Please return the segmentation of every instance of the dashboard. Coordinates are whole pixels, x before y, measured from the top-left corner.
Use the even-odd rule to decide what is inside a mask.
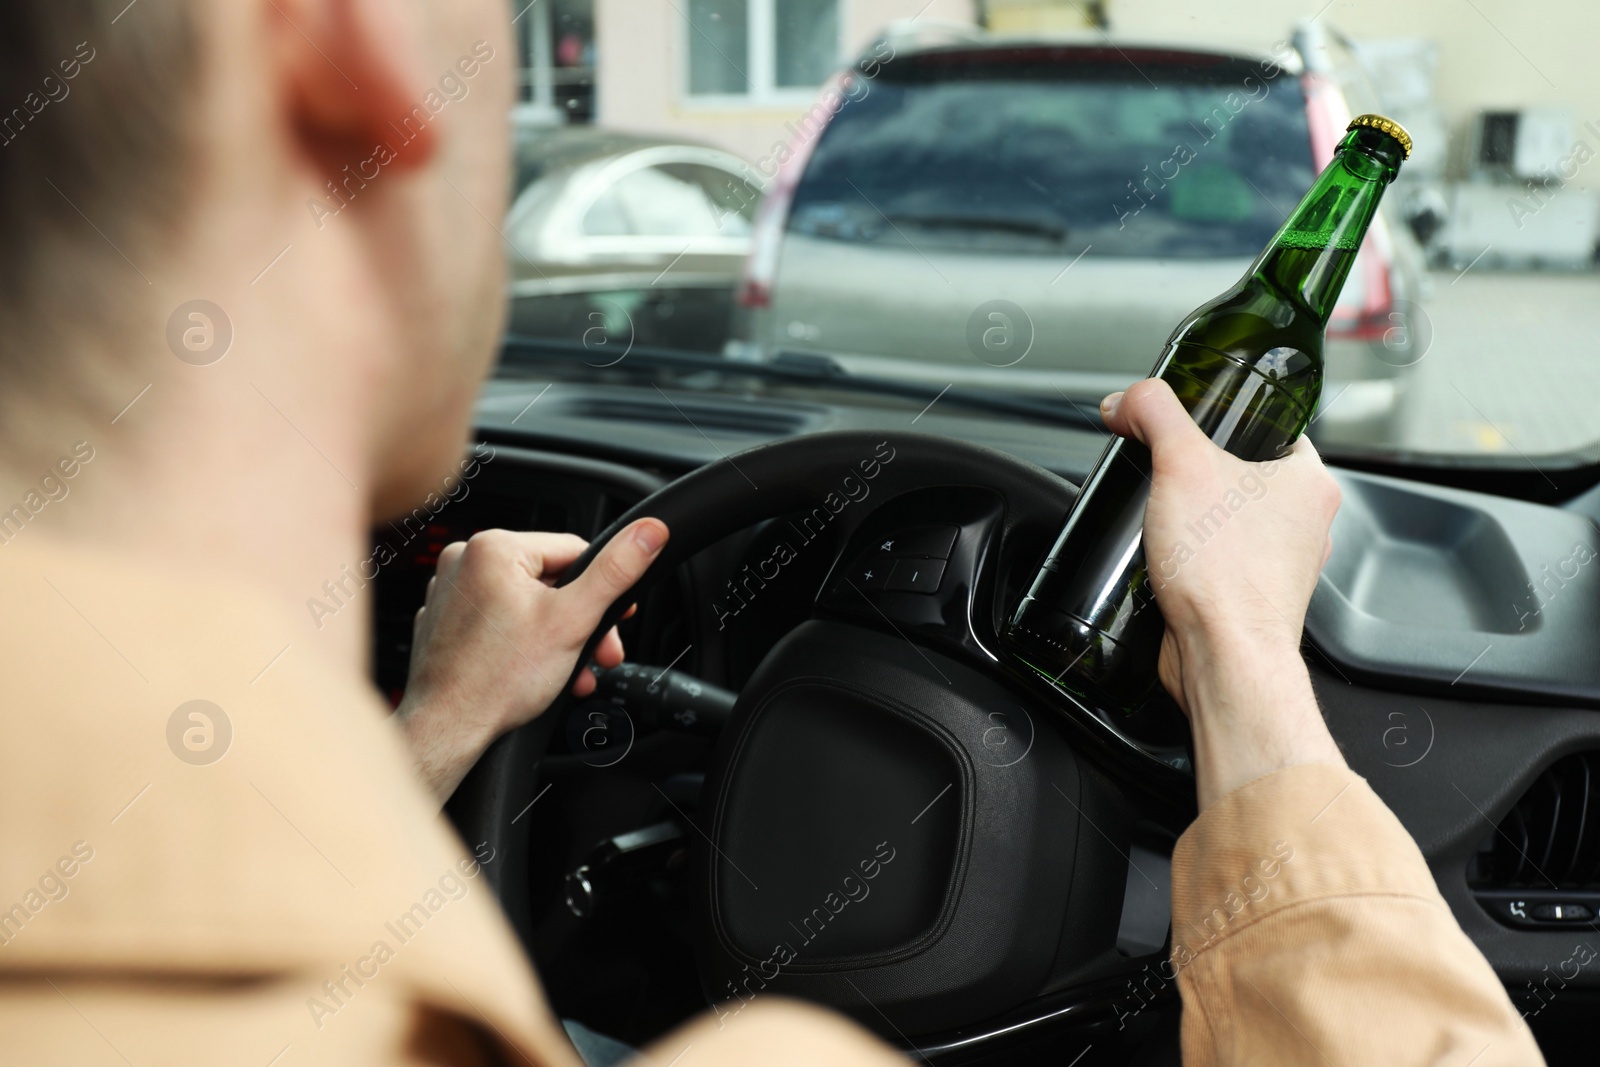
[[[1600,995],[1600,935],[1600,568],[1593,493],[1556,507],[1349,470],[1334,471],[1345,494],[1330,558],[1307,618],[1305,655],[1326,719],[1354,769],[1366,778],[1416,839],[1458,921],[1494,966],[1554,1064],[1579,1053]],[[403,692],[413,616],[443,545],[489,527],[569,531],[591,539],[635,503],[684,473],[757,444],[829,429],[908,428],[988,444],[1078,483],[1104,444],[1095,432],[937,410],[750,398],[616,386],[493,381],[478,406],[480,471],[453,502],[373,532],[394,550],[375,587],[374,671],[392,702]],[[560,1013],[631,1041],[645,1041],[705,1006],[694,964],[689,880],[680,877],[715,740],[705,732],[644,727],[612,688],[606,700],[567,707],[540,775],[562,786],[531,823],[535,918],[522,933]],[[864,500],[850,520],[814,532],[823,549],[771,565],[797,534],[793,517],[764,521],[697,554],[649,593],[622,631],[630,660],[736,694],[778,642],[817,611],[843,610],[839,583],[848,577],[874,594],[874,610],[852,609],[857,625],[917,632],[936,645],[945,588],[988,505],[959,493],[925,495],[893,509]],[[1167,920],[1160,894],[1140,896],[1130,878],[1117,938],[1124,953],[1160,949]],[[1182,823],[1130,817],[1121,845],[1158,868]],[[613,887],[596,899],[584,873],[604,870]],[[584,908],[573,904],[574,885],[587,886]]]

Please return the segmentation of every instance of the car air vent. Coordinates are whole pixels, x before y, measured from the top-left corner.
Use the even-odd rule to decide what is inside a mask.
[[[820,412],[760,403],[712,403],[680,399],[673,402],[663,398],[599,396],[581,396],[568,399],[561,407],[561,413],[569,417],[631,423],[647,423],[693,429],[709,434],[718,432],[737,435],[790,436],[819,426],[823,418]]]
[[[1600,773],[1600,752],[1583,752],[1564,757],[1541,774],[1526,793],[1500,823],[1497,832],[1486,839],[1478,858],[1482,884],[1506,888],[1600,888]]]
[[[1592,923],[1600,906],[1600,751],[1587,751],[1564,756],[1538,776],[1528,790],[1481,845],[1468,872],[1468,880],[1482,904],[1498,918],[1511,925],[1545,927],[1570,923]]]

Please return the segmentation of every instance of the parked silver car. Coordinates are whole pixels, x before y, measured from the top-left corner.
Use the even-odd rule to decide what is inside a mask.
[[[518,140],[514,199],[503,228],[511,252],[511,333],[579,341],[594,347],[632,342],[702,350],[720,348],[738,271],[750,247],[751,220],[762,193],[756,173],[739,158],[709,146],[584,127],[536,131]]]
[[[1170,331],[1190,310],[1235,283],[1309,186],[1343,132],[1350,111],[1334,78],[1305,71],[1295,51],[1255,55],[1104,41],[1040,42],[985,38],[924,48],[899,46],[869,80],[860,68],[843,75],[844,99],[813,142],[802,144],[763,205],[727,352],[737,358],[767,358],[780,351],[824,351],[853,372],[1000,388],[1089,403],[1149,372]],[[1360,253],[1327,333],[1328,380],[1314,432],[1320,441],[1351,448],[1381,445],[1400,416],[1408,365],[1417,359],[1408,319],[1422,272],[1409,232],[1379,217]]]

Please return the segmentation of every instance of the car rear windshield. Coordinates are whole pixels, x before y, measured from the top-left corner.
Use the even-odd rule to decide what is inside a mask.
[[[1267,62],[1188,54],[1095,48],[928,53],[887,61],[873,78],[858,80],[828,124],[798,185],[788,221],[790,231],[830,239],[960,251],[1153,257],[1242,257],[1259,252],[1314,179],[1305,97],[1296,78]]]

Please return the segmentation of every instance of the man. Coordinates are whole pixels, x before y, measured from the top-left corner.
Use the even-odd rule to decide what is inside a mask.
[[[0,653],[6,696],[0,798],[0,1056],[8,1063],[452,1064],[577,1062],[479,874],[494,855],[467,856],[436,811],[490,740],[548,707],[606,606],[625,595],[670,533],[649,519],[626,531],[568,588],[547,584],[583,547],[573,537],[495,532],[446,548],[422,614],[406,703],[391,720],[363,675],[369,621],[360,591],[368,525],[474,474],[462,457],[473,399],[500,331],[507,113],[515,56],[502,0],[11,0],[0,15],[0,157],[0,222],[8,238],[0,288],[0,507]],[[1170,627],[1161,676],[1193,720],[1202,816],[1177,847],[1174,896],[1178,924],[1207,915],[1294,821],[1301,849],[1279,875],[1271,909],[1179,963],[1187,1062],[1529,1063],[1539,1055],[1487,966],[1456,927],[1412,842],[1331,743],[1296,652],[1338,494],[1306,443],[1276,472],[1271,501],[1239,514],[1160,596]],[[652,1054],[679,1064],[899,1062],[896,1054],[848,1022],[810,1007],[762,1001],[724,1027],[706,1018],[665,1039]],[[1151,445],[1157,474],[1146,525],[1152,553],[1239,477],[1243,466],[1208,444],[1164,387],[1151,382],[1107,404],[1108,424]],[[620,660],[614,637],[597,657]]]

